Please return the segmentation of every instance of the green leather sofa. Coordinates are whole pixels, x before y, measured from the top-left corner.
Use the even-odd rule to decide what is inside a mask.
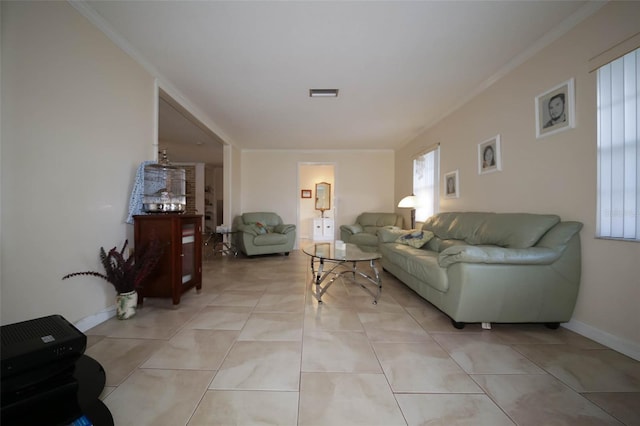
[[[340,230],[341,239],[346,243],[352,243],[357,245],[362,248],[369,249],[377,249],[378,245],[378,238],[377,234],[380,229],[402,229],[403,223],[403,217],[395,213],[385,213],[365,212],[358,216],[355,224],[349,225],[341,225]]]
[[[233,230],[237,231],[236,238],[236,243],[240,251],[248,256],[279,253],[283,253],[287,256],[293,248],[296,236],[296,226],[292,224],[284,224],[280,216],[275,213],[269,212],[251,212],[242,214],[234,219]]]
[[[383,230],[378,232],[382,267],[450,317],[455,327],[461,328],[467,323],[484,323],[485,328],[492,323],[545,323],[552,328],[570,320],[577,298],[581,274],[581,247],[579,234],[582,223],[569,221],[562,222],[558,216],[514,213],[450,212],[433,215],[421,227],[427,239],[433,232],[433,236],[421,249],[398,242],[398,237],[409,231]]]

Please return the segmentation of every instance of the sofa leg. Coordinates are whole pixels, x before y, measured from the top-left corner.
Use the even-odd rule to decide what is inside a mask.
[[[458,322],[452,319],[452,325],[457,329],[462,329],[464,328],[466,324],[463,322]]]
[[[554,330],[559,328],[560,324],[559,322],[554,322],[550,323],[545,323],[545,326],[550,329]]]
[[[289,252],[285,252],[285,254],[284,252],[285,256],[289,256]]]
[[[489,322],[482,322],[482,328],[488,330],[492,329],[491,328],[491,323]]]

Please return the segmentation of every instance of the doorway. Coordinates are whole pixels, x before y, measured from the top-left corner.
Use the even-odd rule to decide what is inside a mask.
[[[174,164],[184,167],[187,172],[187,188],[188,208],[190,213],[203,215],[203,232],[210,233],[223,222],[223,208],[224,202],[223,191],[224,183],[223,178],[224,172],[223,143],[221,139],[203,123],[167,93],[159,88],[158,101],[158,151],[166,150],[170,161]]]
[[[321,219],[321,211],[315,209],[316,189],[316,184],[322,182],[331,184],[330,199],[330,209],[325,211],[323,217],[333,221],[333,235],[325,237],[333,241],[336,237],[335,217],[337,217],[336,194],[336,167],[335,163],[312,163],[299,163],[298,168],[298,186],[299,192],[297,235],[297,247],[301,248],[305,245],[314,241],[314,219]],[[310,191],[310,198],[307,197]]]

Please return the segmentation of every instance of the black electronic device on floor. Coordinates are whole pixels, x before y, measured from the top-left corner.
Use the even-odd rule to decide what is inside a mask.
[[[105,383],[105,371],[99,363],[84,354],[87,344],[86,336],[59,314],[2,326],[1,331],[1,425],[69,425],[73,424],[114,425],[109,409],[98,399]],[[79,418],[83,423],[76,423]]]
[[[51,315],[45,317],[1,326],[1,376],[3,383],[12,377],[19,376],[26,372],[38,370],[45,376],[58,374],[57,369],[65,369],[65,364],[72,363],[79,358],[86,350],[87,337],[61,315]],[[45,370],[51,370],[48,374]]]

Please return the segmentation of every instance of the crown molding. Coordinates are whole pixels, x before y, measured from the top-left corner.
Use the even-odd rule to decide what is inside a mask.
[[[207,114],[189,100],[182,92],[160,73],[158,69],[141,54],[105,20],[84,0],[66,0],[71,6],[109,38],[112,42],[146,70],[153,77],[157,80],[157,87],[167,94],[214,133],[225,144],[236,145],[232,138],[219,128]]]
[[[521,53],[517,55],[499,70],[481,83],[476,89],[471,91],[458,102],[439,116],[424,125],[420,131],[400,145],[400,149],[426,132],[432,127],[456,111],[521,65],[564,35],[580,23],[592,15],[609,2],[599,0],[597,1],[589,1],[583,6],[570,16],[561,22],[557,27],[546,33],[532,45]]]

